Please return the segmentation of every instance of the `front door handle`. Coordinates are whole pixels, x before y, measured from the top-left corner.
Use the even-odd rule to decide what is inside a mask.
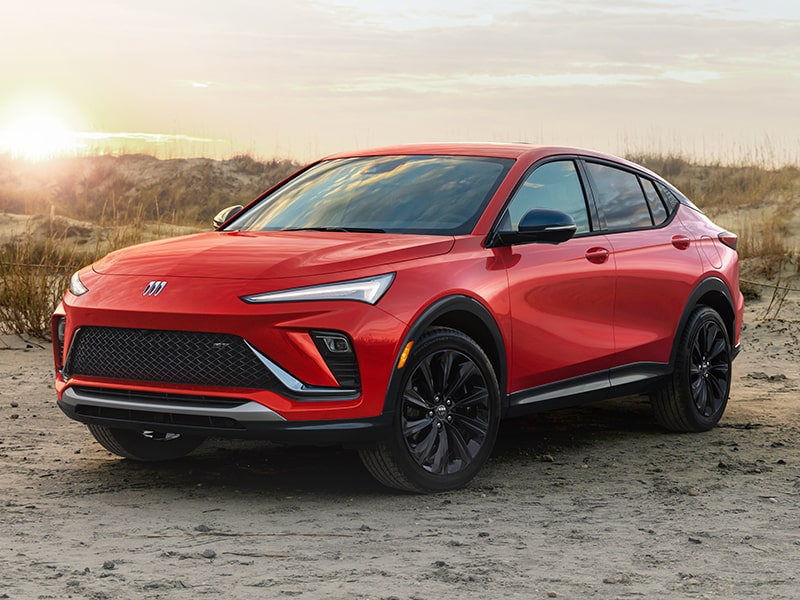
[[[601,264],[606,262],[610,253],[608,249],[601,247],[592,247],[586,251],[585,258],[590,262],[597,264]]]

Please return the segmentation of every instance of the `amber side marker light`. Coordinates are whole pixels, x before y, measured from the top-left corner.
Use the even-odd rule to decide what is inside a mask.
[[[726,231],[718,234],[719,240],[725,245],[734,250],[737,250],[738,237],[736,234]]]
[[[397,368],[401,370],[404,366],[410,353],[412,347],[415,342],[411,341],[406,344],[402,353],[401,353]]]

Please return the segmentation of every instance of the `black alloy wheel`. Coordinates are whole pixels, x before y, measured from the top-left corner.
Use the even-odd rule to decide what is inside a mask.
[[[439,475],[458,473],[472,462],[486,441],[490,431],[490,396],[486,379],[477,365],[470,357],[455,349],[446,348],[427,354],[414,369],[408,379],[402,396],[401,429],[408,451],[416,463],[427,472]]]
[[[680,338],[673,373],[650,397],[656,419],[660,424],[669,430],[683,432],[697,432],[709,430],[718,423],[726,408],[730,389],[732,373],[731,365],[732,354],[728,331],[718,313],[710,307],[700,305],[691,314]]]
[[[691,380],[691,394],[698,413],[705,418],[710,418],[724,406],[727,400],[731,368],[731,362],[725,330],[715,320],[709,320],[700,327],[695,336],[691,352],[690,374]]]
[[[462,487],[472,479],[489,458],[496,437],[499,421],[499,393],[496,375],[487,356],[476,342],[459,331],[443,328],[433,328],[420,338],[413,348],[402,377],[391,438],[375,447],[360,451],[362,460],[370,472],[385,485],[406,491],[425,492],[443,491]]]

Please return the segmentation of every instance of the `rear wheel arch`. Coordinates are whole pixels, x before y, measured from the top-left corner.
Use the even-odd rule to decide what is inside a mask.
[[[732,294],[725,283],[717,277],[712,277],[702,281],[693,291],[685,305],[674,337],[670,360],[670,365],[674,365],[680,346],[680,339],[690,317],[696,308],[700,306],[707,306],[715,310],[723,321],[731,344],[735,343],[736,318]]]
[[[505,413],[507,406],[507,362],[505,345],[498,325],[489,310],[478,301],[467,296],[459,295],[440,299],[427,308],[416,320],[403,341],[401,348],[405,348],[408,342],[417,340],[432,327],[443,327],[459,331],[471,338],[478,344],[487,356],[494,370],[499,387],[501,402],[501,411]],[[391,414],[394,409],[394,404],[402,377],[402,372],[396,364],[387,391],[384,404],[383,414]]]

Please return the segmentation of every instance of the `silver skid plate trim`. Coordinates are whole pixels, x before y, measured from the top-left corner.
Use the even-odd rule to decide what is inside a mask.
[[[80,393],[73,388],[67,388],[62,395],[62,402],[74,408],[80,405],[158,413],[167,413],[193,415],[207,417],[223,417],[245,422],[279,422],[287,420],[274,411],[256,402],[248,401],[238,406],[230,408],[224,408],[210,407],[164,401],[152,402],[140,402],[133,400],[123,400],[97,397],[97,395],[87,396]]]

